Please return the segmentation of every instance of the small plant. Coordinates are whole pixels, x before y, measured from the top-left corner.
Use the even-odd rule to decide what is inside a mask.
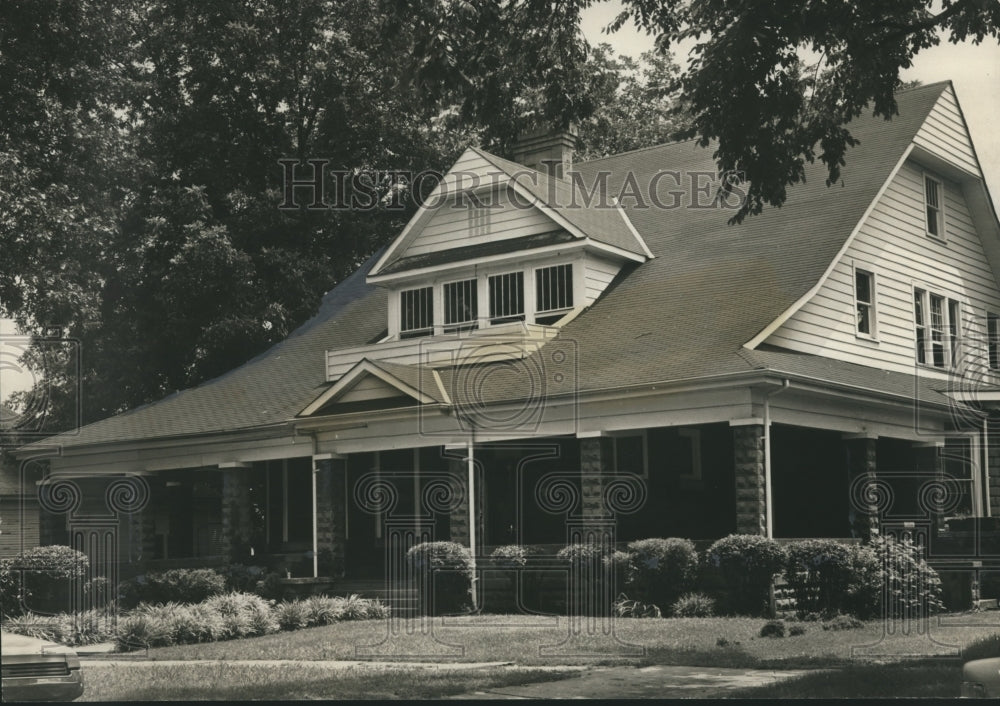
[[[276,606],[276,617],[281,630],[298,630],[309,626],[309,611],[306,605],[301,601],[284,601]]]
[[[742,643],[737,640],[730,640],[724,637],[719,637],[716,641],[716,646],[724,648],[729,647],[737,647]]]
[[[864,627],[864,623],[853,616],[845,615],[838,615],[830,620],[822,624],[823,630],[830,630],[837,631],[844,630],[859,629]]]
[[[759,635],[761,637],[765,637],[784,638],[786,629],[785,624],[782,620],[770,620],[764,624],[760,630]]]
[[[527,562],[528,551],[523,546],[517,545],[506,545],[496,548],[490,555],[493,564],[496,568],[505,569],[517,569],[525,566]]]
[[[802,625],[793,625],[789,627],[789,636],[798,636],[806,633],[806,628]]]
[[[646,604],[636,600],[631,600],[624,594],[620,594],[613,605],[614,615],[619,617],[638,618],[662,618],[661,610],[657,606],[650,604]]]
[[[672,614],[676,617],[695,617],[700,618],[714,616],[715,604],[715,600],[701,593],[694,592],[686,594],[680,597],[671,607]]]

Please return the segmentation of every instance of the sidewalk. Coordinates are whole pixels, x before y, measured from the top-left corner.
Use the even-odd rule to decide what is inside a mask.
[[[556,681],[497,688],[452,697],[458,699],[589,699],[717,698],[732,690],[758,686],[805,674],[812,670],[790,670],[782,671],[657,665],[645,667],[592,667],[579,676]]]

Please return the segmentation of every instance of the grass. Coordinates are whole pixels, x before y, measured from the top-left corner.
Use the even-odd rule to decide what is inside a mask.
[[[389,636],[387,621],[350,622],[242,640],[153,649],[148,652],[151,659],[210,660],[269,659],[307,660],[356,659],[361,657],[440,661],[511,662],[522,666],[572,664],[675,664],[751,668],[811,668],[854,665],[936,655],[957,658],[959,649],[977,639],[998,633],[996,612],[934,617],[926,633],[913,630],[906,634],[897,626],[894,634],[886,634],[883,623],[875,620],[856,630],[824,631],[819,623],[804,623],[806,634],[782,638],[759,638],[758,633],[764,619],[735,618],[617,619],[612,636],[598,634],[550,649],[544,648],[567,641],[569,621],[565,617],[540,619],[523,616],[467,616],[422,622],[418,619],[400,621],[398,633]],[[383,640],[382,646],[367,652],[356,649]],[[620,643],[631,644],[641,651],[623,651]],[[720,637],[729,643],[719,647]]]
[[[829,671],[815,672],[767,685],[735,690],[726,694],[726,698],[753,699],[822,698],[922,698],[933,697],[954,698],[960,693],[961,671],[958,664],[952,661],[919,660],[892,664],[874,665],[857,665]]]
[[[205,663],[182,665],[181,664],[87,665],[83,701],[131,701],[170,700],[174,701],[225,700],[236,702],[251,700],[331,699],[431,699],[491,688],[564,678],[568,673],[534,669],[451,669],[353,667],[334,669],[302,664],[250,665],[235,663]]]

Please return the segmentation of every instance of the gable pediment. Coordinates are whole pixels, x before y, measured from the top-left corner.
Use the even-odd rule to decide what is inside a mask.
[[[409,406],[420,404],[449,404],[450,400],[436,371],[417,365],[407,365],[373,361],[365,358],[355,365],[305,408],[298,416],[302,417],[311,416],[320,412],[330,413],[342,408],[351,411],[370,409]]]

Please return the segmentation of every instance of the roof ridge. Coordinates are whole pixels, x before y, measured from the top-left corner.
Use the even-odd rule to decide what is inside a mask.
[[[669,146],[684,144],[690,142],[696,142],[701,138],[690,138],[682,140],[669,141],[648,146],[591,159],[575,162],[573,166],[592,163],[603,160],[617,158],[641,152],[648,151]]]

